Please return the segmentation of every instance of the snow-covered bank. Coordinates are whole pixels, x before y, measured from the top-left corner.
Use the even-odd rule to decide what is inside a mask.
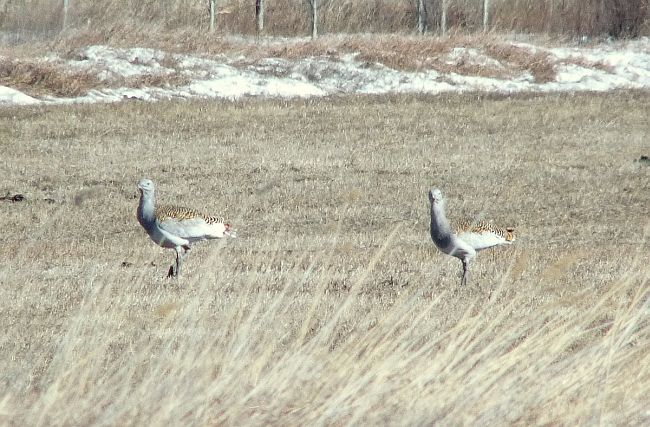
[[[361,60],[357,54],[345,53],[287,59],[283,58],[265,58],[254,60],[242,57],[182,55],[145,48],[120,49],[104,46],[91,46],[78,50],[70,59],[51,56],[33,60],[60,68],[71,73],[87,73],[98,83],[85,93],[77,97],[29,96],[13,88],[0,86],[0,105],[19,105],[115,102],[130,98],[150,101],[179,98],[209,98],[234,100],[245,97],[286,98],[303,98],[347,94],[429,93],[486,91],[503,93],[575,91],[606,91],[620,89],[650,89],[650,38],[632,41],[584,47],[579,46],[550,48],[522,43],[510,43],[533,54],[542,52],[552,65],[553,75],[550,81],[537,81],[531,72],[515,67],[506,61],[493,58],[480,48],[455,47],[433,59],[439,64],[445,64],[444,70],[423,67],[421,71],[406,71],[394,69],[380,63]],[[160,83],[154,86],[141,83],[119,88],[119,82],[140,79],[144,82],[157,78]],[[467,73],[468,63],[475,72]],[[489,77],[485,75],[498,75],[503,77]]]

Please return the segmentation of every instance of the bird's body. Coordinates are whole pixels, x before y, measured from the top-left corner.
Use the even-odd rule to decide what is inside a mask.
[[[153,182],[148,179],[141,179],[138,184],[138,188],[141,194],[137,214],[139,222],[153,241],[161,247],[174,249],[176,253],[176,262],[170,269],[168,276],[178,276],[183,261],[190,249],[191,244],[201,240],[222,238],[227,236],[235,237],[234,233],[229,224],[225,223],[223,218],[205,215],[193,209],[181,207],[167,206],[155,206],[155,188]]]
[[[442,252],[460,259],[463,265],[463,275],[461,281],[461,285],[466,283],[466,278],[469,263],[476,255],[478,251],[503,244],[511,244],[514,240],[514,228],[500,228],[483,221],[459,221],[450,225],[445,212],[445,201],[440,190],[434,188],[428,193],[431,206],[431,227],[430,231],[433,242]]]

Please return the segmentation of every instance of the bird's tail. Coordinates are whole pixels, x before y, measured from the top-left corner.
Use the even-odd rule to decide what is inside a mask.
[[[227,223],[224,223],[225,228],[224,235],[231,238],[236,238],[237,236],[237,230],[232,228],[231,224]]]

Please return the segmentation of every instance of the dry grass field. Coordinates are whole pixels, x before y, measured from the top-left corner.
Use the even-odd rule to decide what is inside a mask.
[[[635,160],[650,153],[649,93],[625,93],[502,98],[493,96],[394,97],[291,101],[124,103],[47,108],[0,109],[0,197],[0,256],[0,425],[505,425],[647,425],[650,421],[650,224],[650,165]],[[238,230],[239,238],[196,245],[179,280],[164,279],[174,255],[151,242],[136,221],[136,181],[143,176],[156,181],[160,202],[187,205],[227,217]],[[468,216],[517,227],[516,244],[480,253],[472,267],[467,287],[459,287],[460,262],[437,251],[430,240],[427,190],[435,184],[446,192],[449,217]],[[24,201],[9,200],[19,192]]]
[[[648,35],[650,31],[650,9],[646,0],[585,0],[489,0],[489,28],[494,31],[574,36],[591,35],[595,36],[634,37]],[[100,2],[91,0],[70,0],[65,31],[73,33],[81,32],[90,37],[130,37],[138,33],[148,33],[148,38],[180,29],[207,33],[209,26],[209,0],[141,1],[105,0]],[[413,0],[319,0],[319,33],[411,33],[417,30],[417,2]],[[7,32],[10,40],[16,37],[25,41],[52,38],[63,28],[64,14],[63,2],[59,0],[0,0],[0,30]],[[309,9],[305,0],[274,0],[265,2],[264,34],[289,36],[308,35],[310,20]],[[221,0],[217,2],[216,31],[223,34],[256,34],[255,15],[255,2],[248,0]],[[466,34],[483,31],[483,0],[447,0],[447,25],[450,32]],[[439,34],[442,11],[441,1],[425,0],[428,31]]]

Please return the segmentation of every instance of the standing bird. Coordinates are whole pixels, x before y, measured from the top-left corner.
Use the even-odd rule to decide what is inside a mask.
[[[462,221],[455,223],[452,227],[446,217],[445,210],[445,200],[440,189],[434,188],[429,191],[429,198],[431,206],[431,237],[436,246],[443,252],[460,259],[463,266],[463,273],[460,286],[465,285],[469,262],[476,256],[477,251],[499,245],[510,244],[515,240],[513,227],[499,228],[483,221]]]
[[[181,267],[184,259],[190,251],[190,245],[197,241],[221,238],[225,236],[236,237],[235,231],[231,229],[230,224],[224,222],[223,218],[207,216],[195,210],[183,207],[163,206],[155,206],[155,185],[150,179],[141,179],[137,185],[140,192],[140,199],[137,214],[138,220],[149,236],[155,243],[164,248],[173,248],[176,253],[176,261],[170,268],[167,277],[177,277],[180,273]]]

